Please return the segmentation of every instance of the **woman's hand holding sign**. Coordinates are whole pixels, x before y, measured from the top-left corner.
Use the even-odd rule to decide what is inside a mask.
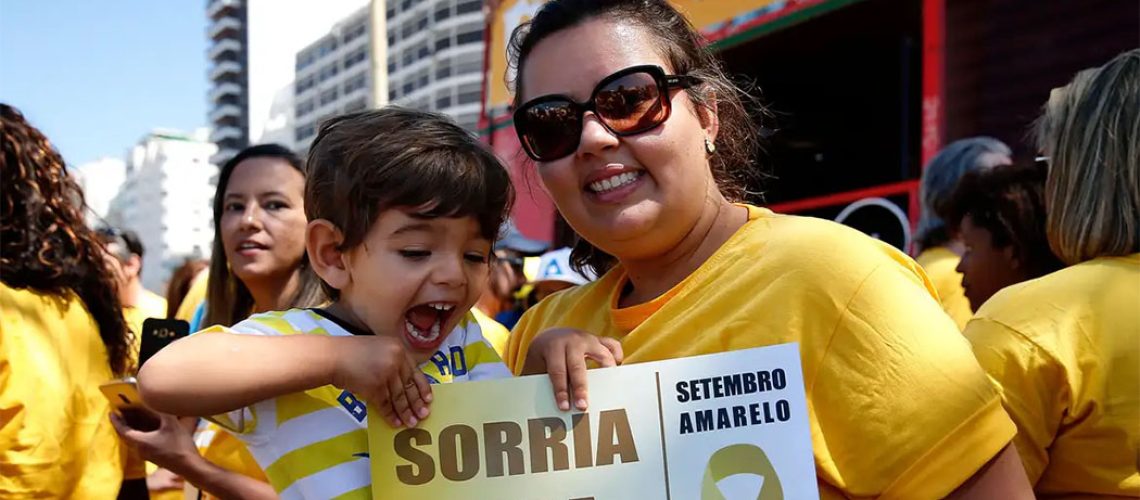
[[[523,375],[546,373],[550,376],[557,405],[563,411],[571,410],[569,393],[573,392],[576,410],[587,410],[587,360],[592,360],[600,367],[613,367],[619,365],[623,359],[622,346],[618,340],[606,337],[600,337],[580,330],[564,328],[556,328],[544,331],[535,338],[531,345],[522,371]]]

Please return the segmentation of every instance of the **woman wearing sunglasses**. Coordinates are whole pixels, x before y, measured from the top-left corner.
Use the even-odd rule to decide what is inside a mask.
[[[755,170],[756,130],[742,103],[742,93],[728,79],[687,20],[663,0],[553,0],[512,34],[510,57],[517,70],[515,125],[523,146],[563,217],[584,239],[573,251],[573,262],[602,274],[600,280],[550,297],[525,314],[513,333],[506,359],[516,373],[550,373],[560,408],[586,408],[585,360],[608,366],[797,342],[801,353],[821,496],[1032,498],[1012,440],[1016,430],[955,324],[942,311],[929,282],[911,259],[885,244],[832,222],[776,214],[763,208],[735,203],[743,198],[742,180]]]

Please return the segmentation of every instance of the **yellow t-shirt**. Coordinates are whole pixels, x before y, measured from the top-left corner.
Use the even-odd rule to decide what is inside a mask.
[[[1124,257],[1095,259],[1001,290],[987,301],[967,327],[965,333],[983,367],[1002,388],[1004,404],[1019,430],[1015,441],[1029,478],[1039,496],[1086,494],[1140,496],[1140,298],[1140,253]]]
[[[945,247],[940,246],[924,250],[915,259],[926,273],[936,290],[943,309],[953,319],[960,329],[964,329],[966,324],[972,316],[973,312],[962,286],[962,274],[956,271],[960,258],[957,254]]]
[[[49,498],[114,499],[124,478],[143,478],[143,463],[121,443],[109,420],[110,405],[99,389],[99,385],[113,378],[97,325],[78,298],[58,298],[27,290],[18,290],[0,283],[0,498]]]
[[[973,357],[967,342],[934,298],[932,287],[916,264],[899,251],[847,227],[824,220],[775,214],[765,209],[749,207],[749,221],[707,261],[665,295],[645,304],[614,309],[628,278],[620,265],[597,281],[553,295],[526,313],[512,333],[507,360],[516,373],[523,365],[527,348],[537,333],[553,327],[572,327],[622,340],[626,363],[637,363],[792,342],[799,342],[821,497],[880,496],[895,498],[940,498],[950,493],[1009,444],[1016,429],[1001,407],[999,395]]]
[[[198,307],[205,299],[208,288],[208,268],[199,273],[195,278],[188,291],[175,314],[175,318],[185,321],[190,322],[195,314]]]
[[[245,446],[237,438],[221,429],[218,425],[202,419],[195,434],[195,442],[199,451],[206,460],[228,471],[235,472],[266,483],[269,482],[263,471]],[[187,484],[186,488],[189,498],[198,499],[200,494],[200,500],[218,500],[208,492],[200,491],[192,485]],[[152,500],[155,498],[152,492]]]
[[[480,327],[484,338],[494,349],[500,357],[506,356],[506,349],[508,341],[511,332],[504,326],[476,308],[472,308],[471,311]]]

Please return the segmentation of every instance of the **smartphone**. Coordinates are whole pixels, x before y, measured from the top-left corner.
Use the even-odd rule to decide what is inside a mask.
[[[136,379],[132,376],[107,382],[100,385],[100,390],[130,427],[138,430],[147,432],[157,430],[161,424],[158,417],[144,405],[138,391]]]
[[[187,336],[189,332],[189,323],[183,320],[171,319],[147,318],[142,326],[139,362],[140,367],[156,353],[174,341]]]

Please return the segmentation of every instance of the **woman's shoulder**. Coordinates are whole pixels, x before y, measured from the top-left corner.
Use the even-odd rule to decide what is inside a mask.
[[[927,279],[919,266],[901,250],[847,226],[828,220],[811,217],[781,214],[765,211],[762,215],[751,220],[732,241],[726,244],[728,253],[734,254],[742,261],[735,264],[746,266],[756,263],[775,270],[794,270],[805,278],[814,276],[831,282],[839,276],[849,276],[858,279],[886,266]]]
[[[1013,285],[999,291],[978,309],[975,318],[996,322],[1030,337],[1046,336],[1059,332],[1057,326],[1088,320],[1104,320],[1106,324],[1135,324],[1140,321],[1140,310],[1135,306],[1140,300],[1140,254],[1121,257],[1098,258],[1068,267],[1038,278]]]

